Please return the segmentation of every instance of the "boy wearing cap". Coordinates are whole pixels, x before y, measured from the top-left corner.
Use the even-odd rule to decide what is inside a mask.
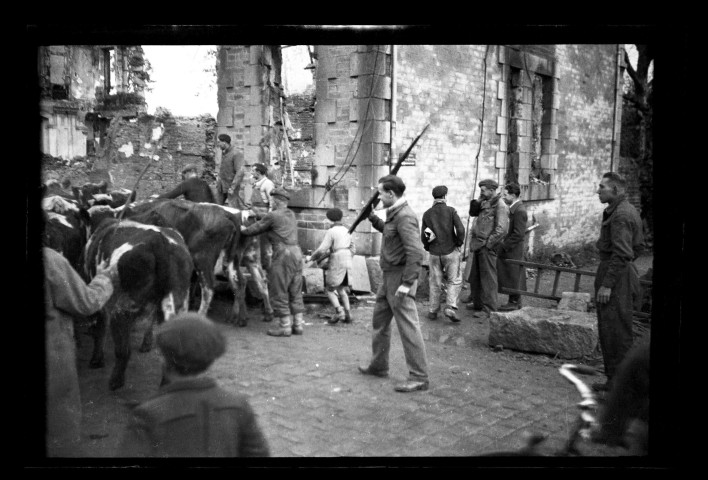
[[[213,192],[207,182],[198,177],[198,170],[196,166],[192,164],[187,164],[182,171],[182,176],[183,180],[176,188],[169,192],[159,195],[157,198],[173,199],[183,195],[186,200],[194,202],[201,202],[216,203]]]
[[[343,212],[337,208],[327,210],[326,216],[334,224],[325,234],[323,241],[311,256],[311,260],[315,261],[329,254],[329,263],[327,269],[326,279],[327,295],[336,312],[335,316],[328,320],[329,324],[333,325],[341,321],[345,323],[351,323],[350,307],[348,295],[348,280],[347,273],[352,267],[352,257],[355,253],[356,249],[347,228],[342,225]]]
[[[247,236],[263,233],[272,246],[273,253],[271,266],[268,272],[268,290],[275,316],[279,318],[279,325],[267,331],[268,335],[279,337],[289,337],[293,334],[302,335],[304,324],[303,314],[305,310],[302,294],[302,279],[303,269],[302,254],[298,242],[297,222],[293,211],[286,207],[291,196],[285,189],[278,187],[271,192],[271,198],[272,210],[255,223],[247,227],[241,224],[241,234]]]
[[[475,317],[479,317],[497,310],[497,249],[508,232],[509,208],[501,198],[501,194],[497,194],[498,183],[490,178],[479,182],[480,190],[480,199],[472,200],[470,206],[470,216],[477,216],[470,233],[470,251],[472,255],[472,266],[469,277],[470,289],[470,297],[473,301],[466,308],[476,310]]]
[[[229,135],[225,134],[219,134],[217,144],[222,151],[222,155],[217,182],[217,194],[219,203],[240,209],[246,209],[245,201],[241,198],[240,193],[241,184],[245,175],[245,163],[243,153],[235,150],[231,143],[231,139]]]
[[[226,342],[219,328],[208,318],[193,312],[185,312],[162,324],[158,331],[156,341],[163,360],[163,374],[167,383],[161,387],[157,395],[135,408],[119,447],[118,456],[125,457],[246,457],[269,456],[268,445],[246,396],[229,392],[218,386],[215,380],[205,375],[209,367],[225,352]]]
[[[434,200],[433,206],[425,212],[422,218],[421,239],[424,249],[430,253],[429,263],[431,276],[429,309],[428,318],[432,320],[436,320],[440,304],[441,290],[444,286],[446,297],[446,304],[443,314],[453,322],[459,322],[456,312],[458,299],[462,284],[462,272],[460,266],[461,253],[460,248],[464,244],[465,229],[455,209],[446,205],[446,196],[449,190],[443,185],[434,188],[432,192]]]

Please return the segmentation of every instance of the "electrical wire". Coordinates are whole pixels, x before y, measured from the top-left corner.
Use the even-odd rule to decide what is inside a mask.
[[[372,77],[366,111],[364,117],[364,122],[360,126],[354,138],[350,144],[347,154],[344,161],[334,176],[335,180],[344,168],[344,172],[333,184],[329,177],[325,185],[325,191],[318,205],[322,204],[327,193],[333,189],[344,177],[351,167],[356,156],[360,148],[365,131],[367,127],[373,124],[369,119],[369,113],[372,102],[372,96],[375,84],[379,76],[376,72],[380,50],[377,49],[373,68]],[[347,166],[347,160],[355,142],[357,147]],[[357,136],[360,138],[357,143]]]

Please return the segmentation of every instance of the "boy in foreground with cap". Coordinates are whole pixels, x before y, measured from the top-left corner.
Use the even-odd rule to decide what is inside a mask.
[[[470,216],[478,216],[470,232],[470,247],[472,266],[469,277],[471,302],[466,308],[476,310],[475,317],[481,317],[489,312],[497,310],[497,248],[501,243],[508,232],[509,208],[496,191],[499,183],[491,179],[486,179],[479,182],[480,189],[480,199],[472,200],[470,206]]]
[[[302,294],[302,283],[303,267],[302,254],[298,241],[297,223],[294,212],[286,207],[291,196],[285,189],[278,187],[271,192],[271,200],[272,210],[255,223],[248,227],[241,225],[241,235],[252,236],[263,232],[272,246],[273,254],[270,268],[268,272],[268,290],[275,316],[279,318],[279,325],[267,331],[267,335],[279,337],[289,337],[293,334],[298,335],[303,333],[304,321],[303,314],[305,310]]]
[[[178,315],[162,325],[157,334],[157,341],[164,363],[164,378],[169,382],[162,387],[156,396],[135,408],[120,445],[118,455],[122,457],[246,457],[269,456],[269,448],[246,396],[229,392],[219,387],[215,380],[205,375],[209,367],[225,352],[226,342],[220,330],[210,319],[193,312],[186,312]]]
[[[342,225],[343,211],[337,208],[331,208],[326,213],[327,219],[333,222],[333,226],[326,232],[323,241],[311,257],[310,261],[316,261],[329,253],[329,260],[326,277],[327,295],[336,312],[335,316],[328,320],[328,324],[333,325],[341,321],[345,323],[351,323],[350,307],[348,295],[348,270],[352,268],[352,257],[356,251],[355,247],[347,228]]]
[[[455,209],[446,205],[447,186],[441,185],[435,187],[432,192],[434,200],[433,206],[425,212],[422,218],[421,233],[421,239],[424,249],[430,253],[429,261],[430,271],[430,297],[428,319],[433,320],[437,319],[440,303],[441,291],[444,287],[446,297],[445,302],[444,315],[454,322],[460,321],[456,314],[458,298],[462,285],[461,256],[460,248],[464,242],[465,230],[461,220]]]
[[[205,181],[198,177],[198,170],[195,164],[187,164],[182,171],[182,182],[176,188],[169,192],[160,195],[156,198],[174,199],[183,195],[186,200],[194,202],[201,202],[216,203],[214,195],[209,185]]]

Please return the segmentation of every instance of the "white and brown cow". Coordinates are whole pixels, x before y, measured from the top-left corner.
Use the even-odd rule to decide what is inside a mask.
[[[122,188],[109,191],[107,182],[104,181],[99,183],[87,183],[79,187],[71,187],[75,198],[83,208],[89,208],[96,205],[105,205],[114,208],[120,207],[135,200],[137,192]]]
[[[147,318],[151,320],[143,340],[142,351],[148,350],[152,345],[152,325],[167,320],[176,313],[186,311],[188,307],[190,281],[193,271],[192,258],[181,234],[173,229],[147,225],[129,220],[106,219],[89,238],[85,251],[86,274],[90,277],[94,276],[96,265],[109,258],[111,264],[117,264],[120,281],[111,298],[102,310],[94,334],[94,349],[90,365],[94,369],[104,366],[104,346],[106,327],[109,326],[114,344],[116,361],[109,382],[109,389],[114,390],[123,386],[125,382],[125,371],[131,354],[130,335],[132,329],[138,318]]]
[[[269,299],[265,276],[257,256],[257,238],[241,236],[240,231],[241,222],[250,222],[247,212],[210,203],[196,203],[179,199],[163,199],[137,206],[126,213],[131,219],[148,224],[172,227],[179,231],[184,237],[193,259],[198,282],[201,292],[200,313],[207,314],[213,298],[216,279],[216,272],[221,271],[225,273],[235,297],[228,322],[246,327],[248,319],[245,302],[246,288],[246,280],[240,271],[241,266],[247,268],[262,296],[264,307],[264,321],[272,320],[273,312]]]

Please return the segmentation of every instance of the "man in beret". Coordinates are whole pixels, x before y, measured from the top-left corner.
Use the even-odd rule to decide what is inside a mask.
[[[279,325],[267,331],[268,335],[279,337],[289,337],[293,334],[302,335],[304,324],[303,314],[305,310],[302,294],[302,278],[303,270],[302,253],[298,243],[297,223],[294,212],[286,207],[291,196],[283,187],[277,187],[271,193],[271,200],[272,210],[255,223],[247,227],[241,225],[241,234],[247,236],[257,235],[263,233],[272,246],[273,253],[271,266],[268,272],[268,290],[275,316],[279,318]]]
[[[183,168],[182,173],[183,181],[173,190],[160,195],[156,198],[174,199],[183,196],[187,201],[198,202],[216,203],[215,198],[210,186],[202,179],[198,177],[198,170],[196,165],[188,164]]]
[[[164,383],[157,394],[134,409],[119,446],[119,457],[246,457],[269,456],[268,444],[257,422],[257,418],[245,395],[232,393],[219,387],[215,380],[206,375],[207,369],[226,351],[226,341],[216,324],[207,318],[194,312],[185,312],[162,324],[155,339],[163,360]]]
[[[245,165],[243,153],[235,150],[234,146],[231,145],[231,139],[229,135],[225,134],[219,134],[217,144],[222,151],[222,155],[217,184],[217,194],[219,203],[240,209],[246,209],[246,204],[240,193],[241,188],[241,184],[245,175]]]
[[[446,205],[447,187],[443,185],[434,187],[432,193],[434,199],[433,206],[423,214],[421,229],[421,239],[424,249],[430,253],[429,262],[431,280],[429,285],[430,289],[430,295],[428,311],[428,319],[436,320],[440,304],[441,289],[444,289],[446,297],[445,302],[444,315],[453,322],[459,322],[456,312],[458,299],[462,284],[461,257],[461,247],[464,243],[465,229],[455,209]]]
[[[469,216],[477,216],[470,233],[470,249],[472,266],[469,277],[471,303],[467,304],[466,308],[476,310],[475,317],[481,317],[489,312],[497,310],[497,249],[508,232],[509,208],[496,191],[499,183],[491,179],[486,179],[479,182],[480,192],[479,199],[471,200]]]
[[[396,322],[402,343],[409,374],[407,381],[394,387],[394,391],[403,392],[425,391],[429,389],[429,378],[427,356],[419,321],[415,299],[418,282],[418,276],[424,255],[424,251],[419,239],[419,227],[417,217],[403,195],[406,187],[403,181],[397,175],[387,175],[378,180],[378,193],[386,212],[386,221],[382,219],[372,211],[368,218],[374,228],[383,234],[380,263],[383,274],[383,282],[377,291],[372,322],[372,358],[367,366],[358,366],[360,373],[377,377],[388,377],[392,319]]]

